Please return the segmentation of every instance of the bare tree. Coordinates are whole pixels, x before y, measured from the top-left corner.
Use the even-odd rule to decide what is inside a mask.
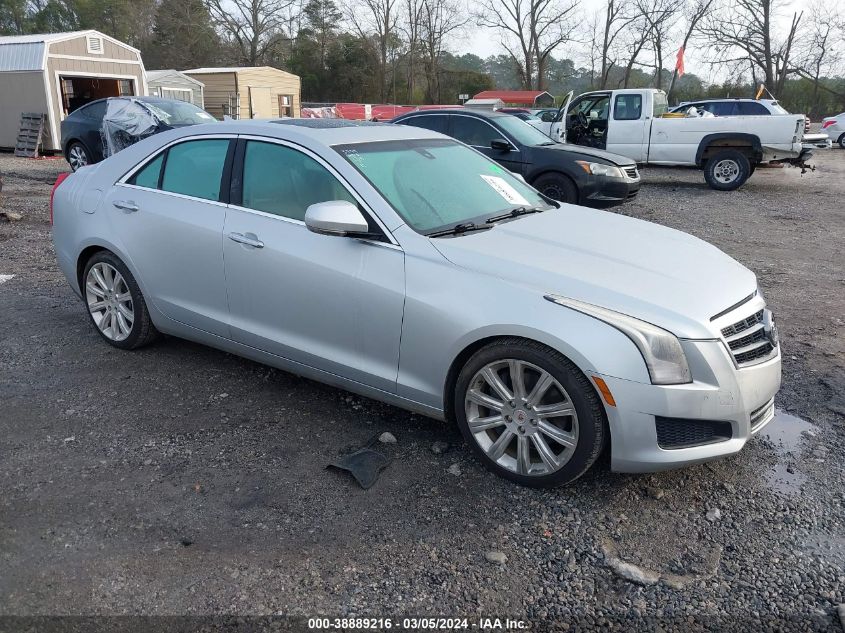
[[[601,69],[599,79],[599,88],[606,89],[611,70],[617,65],[619,55],[616,50],[619,36],[635,22],[638,17],[636,13],[630,10],[630,6],[618,0],[607,0],[604,12],[604,22],[601,34],[601,44],[598,51],[601,61]]]
[[[225,39],[233,44],[241,62],[252,66],[261,65],[266,62],[272,50],[285,36],[285,10],[293,4],[293,0],[206,0],[206,5],[215,24]]]
[[[399,29],[404,36],[406,45],[406,64],[407,68],[406,83],[407,97],[409,101],[413,100],[416,87],[416,78],[420,49],[420,31],[423,21],[423,15],[425,0],[405,0],[402,9],[402,14]]]
[[[441,103],[440,83],[439,79],[441,58],[448,37],[464,27],[469,20],[466,10],[457,0],[424,0],[420,33],[423,53],[426,82],[426,100],[430,103]]]
[[[367,42],[373,42],[377,53],[379,94],[382,102],[387,101],[389,56],[395,51],[398,36],[399,0],[357,0],[357,4],[347,6],[347,18],[359,36]]]
[[[665,49],[671,39],[677,23],[677,19],[683,5],[675,0],[636,0],[636,6],[646,26],[645,33],[648,40],[648,45],[652,52],[654,73],[654,86],[658,89],[662,87],[662,74]]]
[[[579,0],[482,0],[478,17],[478,25],[498,30],[501,35],[501,43],[516,64],[525,89],[545,89],[548,58],[554,50],[564,43],[571,40],[575,27],[575,13]]]
[[[710,14],[702,30],[719,59],[711,63],[733,63],[742,66],[749,63],[753,67],[755,79],[758,71],[769,91],[776,96],[782,93],[787,77],[796,72],[792,57],[798,29],[804,12],[793,13],[789,29],[782,37],[774,30],[779,0],[733,0],[723,11]]]
[[[621,82],[623,88],[628,88],[633,67],[638,64],[638,58],[645,48],[651,38],[651,26],[647,19],[642,15],[638,15],[635,19],[630,22],[627,29],[627,59]]]
[[[686,27],[681,45],[682,49],[686,50],[690,40],[697,32],[702,22],[710,13],[713,7],[715,0],[696,0],[692,3],[687,5],[684,12],[684,18],[686,23]],[[667,93],[667,99],[671,98],[671,94],[678,76],[677,67],[674,67]]]
[[[805,37],[806,44],[800,52],[801,58],[797,65],[797,73],[812,82],[813,88],[810,115],[818,116],[819,96],[820,90],[826,90],[840,96],[840,94],[824,86],[822,79],[825,75],[834,74],[843,58],[842,45],[845,41],[839,33],[845,24],[845,20],[838,6],[817,0],[810,7],[810,22],[807,26]]]

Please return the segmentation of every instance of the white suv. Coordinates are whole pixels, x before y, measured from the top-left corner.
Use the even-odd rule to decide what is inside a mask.
[[[686,112],[689,108],[694,107],[700,111],[704,110],[718,116],[788,115],[788,111],[781,106],[777,100],[767,99],[733,98],[724,98],[722,99],[711,99],[698,101],[682,102],[677,106],[671,108],[669,112]],[[810,118],[805,116],[805,134],[810,133]]]

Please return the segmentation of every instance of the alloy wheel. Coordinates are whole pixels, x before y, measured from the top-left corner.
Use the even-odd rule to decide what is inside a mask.
[[[739,177],[740,169],[739,165],[736,161],[729,159],[724,159],[715,164],[714,171],[714,178],[718,181],[724,184],[729,184],[735,181]]]
[[[135,317],[134,307],[130,290],[125,280],[119,271],[108,263],[100,262],[91,267],[87,275],[85,288],[87,305],[90,313],[95,323],[105,337],[114,341],[121,341],[126,339],[131,333]]]
[[[88,165],[88,157],[84,148],[77,144],[72,146],[68,153],[68,161],[71,166],[73,171],[75,171],[82,167]]]
[[[492,461],[517,474],[531,476],[548,475],[561,469],[572,457],[578,444],[578,418],[573,402],[564,388],[549,372],[531,363],[516,359],[504,359],[487,364],[475,374],[466,392],[465,405],[467,423],[473,438]]]

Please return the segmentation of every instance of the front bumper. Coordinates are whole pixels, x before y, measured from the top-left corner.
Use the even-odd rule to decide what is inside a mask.
[[[640,188],[640,178],[638,174],[636,178],[596,176],[592,178],[596,184],[584,193],[584,203],[591,207],[604,208],[615,206],[635,198]]]
[[[765,426],[774,416],[773,399],[781,384],[781,351],[765,362],[737,369],[723,342],[713,341],[682,341],[694,380],[689,384],[665,386],[647,384],[601,375],[614,397],[617,407],[606,407],[611,433],[611,468],[620,472],[648,472],[674,468],[707,461],[739,452],[751,436]],[[663,448],[658,438],[658,419],[665,434],[666,426],[688,424],[692,427],[714,422],[721,432],[706,442],[674,448]]]

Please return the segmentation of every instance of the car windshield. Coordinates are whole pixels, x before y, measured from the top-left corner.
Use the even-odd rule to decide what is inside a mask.
[[[215,120],[213,116],[196,106],[186,102],[175,100],[162,100],[160,101],[150,101],[144,102],[145,106],[149,107],[160,120],[167,125],[174,126],[197,124],[211,122]]]
[[[530,146],[545,144],[552,144],[553,142],[549,137],[524,121],[516,117],[509,116],[507,117],[497,117],[495,121],[501,128],[511,136],[520,144]]]
[[[502,214],[518,207],[552,209],[535,190],[486,157],[462,144],[450,139],[399,140],[340,145],[333,147],[379,191],[410,227],[421,233],[431,233],[474,221],[483,222],[486,218]],[[527,125],[513,118],[522,125]]]

